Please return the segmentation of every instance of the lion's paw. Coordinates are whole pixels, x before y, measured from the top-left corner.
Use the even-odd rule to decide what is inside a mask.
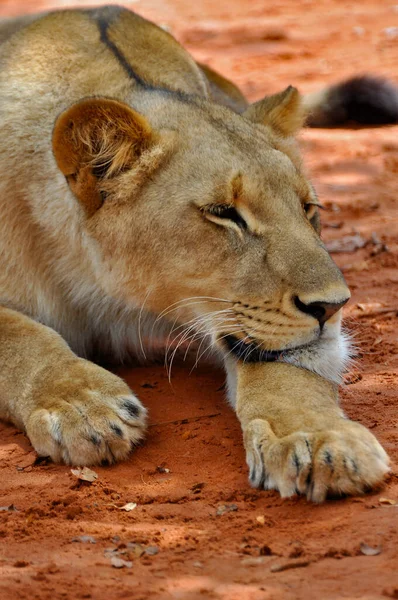
[[[46,381],[45,390],[41,390],[42,396],[26,422],[26,431],[35,449],[40,456],[49,456],[52,460],[78,466],[86,466],[100,464],[109,464],[126,458],[132,449],[144,436],[146,425],[146,410],[123,381],[114,375],[83,360],[79,365],[80,373],[76,373],[76,366],[69,375],[64,373],[58,377],[54,374],[51,387]]]
[[[382,482],[389,469],[389,459],[386,453],[374,436],[364,427],[358,423],[342,419],[336,428],[330,431],[296,432],[283,438],[276,438],[266,420],[256,419],[249,424],[244,434],[247,462],[250,472],[249,478],[252,486],[267,489],[278,489],[282,497],[289,497],[297,493],[306,494],[307,499],[318,503],[324,501],[327,495],[358,494],[371,489]]]

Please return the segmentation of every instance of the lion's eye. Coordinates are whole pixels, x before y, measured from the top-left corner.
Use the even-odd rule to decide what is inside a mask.
[[[209,217],[215,217],[215,219],[210,219],[216,222],[218,220],[226,220],[231,221],[243,230],[247,230],[247,223],[240,214],[233,206],[229,205],[221,205],[217,204],[209,207],[206,207],[205,211]]]

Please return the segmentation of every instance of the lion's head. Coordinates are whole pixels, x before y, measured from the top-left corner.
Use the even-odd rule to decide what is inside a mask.
[[[134,108],[115,100],[102,98],[85,99],[66,110],[57,120],[53,136],[53,149],[58,166],[67,179],[71,191],[80,203],[82,223],[90,239],[95,241],[101,266],[97,271],[100,284],[108,294],[133,306],[145,306],[145,310],[188,325],[185,331],[206,333],[224,352],[246,360],[273,360],[283,354],[286,360],[303,363],[310,355],[313,369],[326,373],[325,355],[321,353],[323,367],[315,368],[316,356],[326,344],[334,349],[328,356],[328,361],[341,360],[340,309],[350,296],[340,271],[331,259],[319,237],[318,199],[303,171],[294,135],[300,126],[303,118],[299,94],[293,87],[283,92],[254,104],[242,115],[201,99],[174,94],[161,90],[134,96]]]

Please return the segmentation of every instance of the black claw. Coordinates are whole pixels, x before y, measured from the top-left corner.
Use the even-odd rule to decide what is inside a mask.
[[[258,487],[262,489],[265,489],[268,481],[268,477],[264,469],[265,468],[263,468],[260,481],[259,482]]]
[[[107,446],[108,452],[111,458],[110,459],[106,459],[108,460],[108,464],[110,465],[116,462],[116,460],[111,448],[109,444],[107,444]]]
[[[118,437],[123,438],[123,432],[121,428],[117,425],[112,423],[111,422],[110,427],[113,431]]]
[[[307,476],[306,481],[306,485],[307,489],[309,487],[311,483],[312,474],[312,470],[311,468]]]
[[[296,468],[297,476],[298,476],[300,471],[302,467],[302,465],[296,453],[293,456],[293,462]]]
[[[325,451],[324,456],[324,461],[330,468],[332,473],[334,472],[333,459],[332,455],[329,451]]]
[[[264,464],[263,459],[262,460],[262,468],[261,479],[259,485],[262,489],[266,489],[268,486],[267,487],[269,477]]]
[[[130,400],[126,400],[123,404],[123,408],[128,412],[130,416],[134,418],[138,418],[140,414],[140,408],[137,404]]]
[[[359,468],[356,462],[351,458],[347,459],[350,461],[352,469],[356,475],[357,474],[359,473]],[[346,468],[346,460],[344,460],[344,464]]]
[[[102,466],[106,467],[110,465],[110,461],[107,459],[103,459],[101,462],[101,466]]]
[[[61,428],[61,426],[59,422],[57,422],[55,426],[54,426],[52,430],[53,436],[55,440],[58,444],[62,444],[63,442]]]
[[[258,483],[256,485],[256,471],[255,467],[251,467],[249,477],[249,481],[258,488],[266,488],[266,485],[268,481],[268,475],[266,471],[263,463],[262,462],[262,467],[261,476]]]
[[[101,437],[95,433],[90,436],[90,440],[95,446],[99,446],[101,443]]]
[[[312,459],[312,449],[310,444],[308,440],[309,439],[305,439],[305,441],[307,448],[308,451],[311,459]]]
[[[309,486],[308,495],[308,496],[311,500],[313,496],[314,486],[314,482],[311,482]]]

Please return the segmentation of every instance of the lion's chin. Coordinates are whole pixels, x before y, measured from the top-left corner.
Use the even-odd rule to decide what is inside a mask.
[[[253,343],[248,343],[231,335],[223,337],[224,349],[237,360],[248,363],[269,362],[285,362],[311,371],[337,384],[341,383],[342,376],[352,356],[352,351],[349,336],[339,330],[332,334],[322,334],[310,343],[292,348],[277,350],[266,350]]]
[[[228,335],[223,338],[223,342],[229,353],[239,360],[250,363],[265,362],[274,362],[280,359],[282,351],[278,351],[261,349],[257,344],[251,343],[247,343],[243,340],[241,340],[232,335]]]

